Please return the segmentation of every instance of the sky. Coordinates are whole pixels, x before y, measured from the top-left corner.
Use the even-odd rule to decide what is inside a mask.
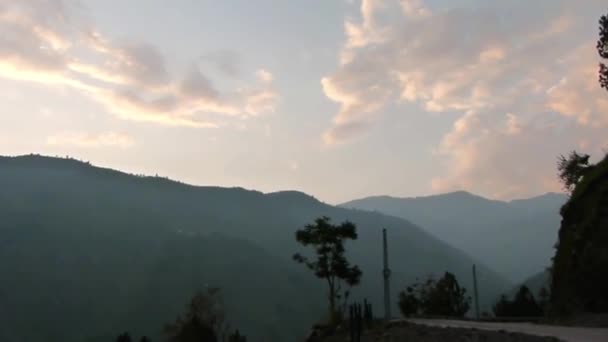
[[[0,155],[38,154],[67,156],[132,173],[164,176],[197,185],[236,186],[263,191],[301,190],[331,204],[371,195],[417,196],[461,190],[504,201],[561,190],[556,174],[557,157],[574,149],[600,159],[608,150],[608,93],[597,85],[598,56],[595,49],[599,17],[608,11],[605,0],[537,0],[533,1],[441,0],[222,0],[0,0]]]

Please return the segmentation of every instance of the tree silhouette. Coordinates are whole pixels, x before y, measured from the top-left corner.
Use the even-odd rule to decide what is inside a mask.
[[[543,310],[534,297],[534,296],[527,286],[521,286],[511,302],[505,295],[501,296],[500,300],[495,304],[493,309],[494,313],[497,317],[535,317],[543,315]]]
[[[342,282],[344,282],[351,287],[357,285],[360,281],[362,273],[358,266],[351,266],[345,256],[344,242],[349,239],[353,240],[357,239],[356,227],[353,223],[346,221],[338,225],[331,225],[329,217],[321,217],[316,219],[314,224],[306,225],[303,229],[296,231],[296,240],[304,246],[310,246],[314,247],[316,255],[315,259],[311,260],[299,254],[294,254],[293,258],[296,262],[305,264],[318,278],[325,279],[328,285],[328,294],[330,321],[334,323],[339,314],[336,309],[336,302],[341,298]]]
[[[245,336],[240,334],[239,330],[238,329],[228,337],[228,342],[246,342],[247,340]]]
[[[404,317],[409,317],[415,314],[417,314],[420,308],[420,302],[414,291],[415,290],[413,286],[408,286],[405,291],[399,292],[399,307],[401,312]]]
[[[124,333],[120,335],[116,338],[116,342],[132,342],[132,339],[129,333],[127,332]]]
[[[471,298],[466,295],[466,290],[460,286],[455,276],[451,272],[446,272],[443,277],[438,280],[430,277],[423,283],[416,282],[400,293],[399,298],[399,306],[403,315],[408,316],[418,313],[426,315],[436,315],[454,317],[460,317],[464,316],[470,307]]]
[[[599,21],[600,29],[599,39],[597,43],[597,49],[600,57],[604,59],[608,59],[608,15],[602,15]],[[599,82],[602,87],[608,90],[608,66],[603,63],[600,63],[599,78]]]
[[[586,154],[580,154],[575,151],[571,151],[567,158],[561,154],[558,159],[558,167],[559,177],[563,184],[565,190],[571,193],[576,186],[576,185],[583,176],[589,167],[589,160],[590,156]]]
[[[462,317],[469,310],[471,298],[466,296],[466,289],[461,288],[455,276],[451,272],[446,272],[442,278],[438,280],[430,290],[427,296],[423,302],[423,305],[428,314]]]
[[[511,314],[512,308],[512,303],[504,293],[494,305],[493,308],[493,312],[496,317],[509,317],[513,314]]]
[[[547,288],[546,287],[542,287],[539,291],[538,296],[538,303],[543,313],[547,310],[547,307],[549,302],[550,294]]]
[[[141,336],[140,342],[151,342],[150,338],[146,337],[148,336],[143,336],[142,338]]]
[[[581,312],[603,313],[608,312],[608,273],[604,270],[608,269],[608,231],[604,228],[608,226],[608,154],[600,162],[587,166],[584,172],[584,176],[579,179],[568,202],[563,205],[560,211],[562,219],[556,251],[551,268],[550,313],[561,315],[575,314]]]
[[[608,277],[605,271],[608,266],[608,257],[606,252],[608,244],[608,231],[604,229],[607,225],[608,199],[607,183],[608,175],[608,154],[602,160],[594,165],[589,165],[587,155],[580,156],[573,151],[568,159],[561,157],[558,166],[562,180],[572,193],[570,200],[562,206],[560,212],[562,219],[555,255],[552,260],[551,275],[550,306],[552,314],[572,314],[580,311],[595,312],[608,312]],[[597,43],[597,49],[601,59],[608,59],[608,15],[602,15],[599,21],[599,39]],[[601,87],[608,90],[608,66],[600,62],[599,81]]]
[[[165,333],[171,342],[216,342],[219,336],[223,334],[227,331],[227,325],[219,288],[211,288],[204,292],[199,292],[193,297],[188,305],[184,316],[179,316],[174,323],[168,324],[165,328]]]
[[[519,308],[520,312],[517,312],[523,316],[538,316],[542,315],[542,309],[538,304],[533,294],[527,286],[521,286],[519,290],[515,296],[514,303],[515,307]]]

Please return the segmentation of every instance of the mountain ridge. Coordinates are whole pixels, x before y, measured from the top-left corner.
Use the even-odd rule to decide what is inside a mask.
[[[378,212],[405,219],[422,228],[436,237],[467,252],[476,258],[482,260],[515,283],[519,283],[550,265],[550,259],[553,255],[553,246],[557,239],[557,232],[560,220],[559,210],[567,198],[566,194],[548,193],[530,198],[507,201],[492,200],[463,191],[429,196],[404,198],[385,196],[368,197],[343,203],[342,207]]]
[[[555,192],[549,192],[524,198],[517,198],[506,200],[492,199],[464,190],[459,190],[450,192],[435,194],[415,196],[404,196],[382,195],[374,195],[362,197],[337,204],[339,206],[348,206],[349,204],[364,200],[380,199],[399,200],[418,200],[425,199],[448,198],[454,197],[461,198],[468,198],[481,199],[486,201],[504,203],[508,204],[509,203],[542,199],[548,198],[552,199],[556,198],[563,199],[568,196],[564,194]]]
[[[225,289],[234,324],[244,330],[252,341],[271,340],[287,341],[302,336],[310,325],[324,313],[324,286],[302,267],[291,260],[293,253],[306,250],[294,240],[295,231],[320,216],[329,216],[336,222],[349,220],[357,224],[359,239],[347,244],[348,257],[364,271],[363,282],[353,293],[354,298],[367,298],[379,308],[381,302],[381,229],[387,227],[395,293],[418,277],[450,271],[457,275],[465,287],[471,289],[470,266],[476,263],[485,285],[481,300],[487,308],[499,293],[510,287],[511,283],[462,251],[430,235],[422,229],[400,218],[331,206],[301,192],[288,191],[266,194],[256,191],[234,188],[192,186],[160,177],[137,176],[72,160],[32,156],[0,158],[0,241],[0,271],[12,280],[0,283],[0,302],[4,293],[10,293],[10,314],[0,312],[0,328],[12,340],[81,341],[87,337],[106,336],[128,329],[156,336],[162,324],[175,318],[189,296],[205,284],[215,284]],[[33,321],[40,325],[36,332],[25,328]],[[22,273],[22,269],[41,270],[35,273]],[[50,311],[57,320],[49,324]],[[34,311],[34,300],[40,305]],[[71,274],[85,275],[76,279]]]

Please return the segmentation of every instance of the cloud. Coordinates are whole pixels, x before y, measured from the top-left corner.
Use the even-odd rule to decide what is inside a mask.
[[[263,69],[260,69],[256,71],[256,75],[257,79],[261,82],[268,83],[273,81],[275,79],[274,78],[273,74],[268,71]]]
[[[382,116],[382,110],[389,105],[407,107],[408,111],[461,114],[437,146],[434,156],[443,167],[432,182],[432,187],[438,191],[463,188],[491,196],[505,198],[559,189],[555,179],[555,157],[584,142],[594,152],[608,144],[608,139],[602,138],[608,125],[608,95],[597,86],[597,61],[594,48],[596,16],[605,9],[601,1],[591,0],[583,4],[573,0],[489,3],[479,0],[467,5],[460,1],[450,2],[451,8],[442,9],[429,7],[423,0],[361,1],[361,20],[345,19],[345,37],[339,68],[320,80],[326,97],[339,104],[339,108],[323,138],[327,144],[336,144],[351,141],[367,133]]]
[[[47,144],[55,146],[74,146],[84,148],[93,148],[112,147],[127,148],[133,146],[135,143],[133,139],[129,136],[121,133],[113,132],[106,132],[97,134],[93,134],[80,132],[63,132],[56,135],[50,136],[47,139]]]
[[[548,109],[559,113],[565,116],[575,118],[581,126],[604,127],[608,124],[608,97],[604,90],[598,87],[598,73],[597,62],[595,58],[594,42],[590,41],[563,58],[562,61],[571,67],[564,73],[558,83],[546,90],[546,105]]]
[[[403,12],[406,17],[411,18],[423,17],[427,17],[431,15],[430,9],[425,6],[421,0],[401,0],[400,3]]]
[[[362,18],[361,24],[359,24],[351,20],[346,20],[344,26],[347,39],[347,47],[351,48],[362,47],[369,44],[382,41],[381,30],[383,29],[378,28],[375,21],[375,13],[383,7],[383,0],[362,0],[360,9]]]
[[[211,63],[214,66],[221,72],[225,75],[233,78],[239,76],[241,73],[239,66],[240,61],[241,57],[236,51],[230,50],[217,50],[204,54],[201,58],[202,61]]]
[[[220,89],[194,65],[180,76],[169,74],[164,57],[155,46],[143,43],[119,44],[106,37],[88,23],[80,23],[77,13],[65,0],[34,0],[20,1],[0,0],[0,63],[0,77],[43,84],[50,86],[63,86],[75,89],[103,105],[110,112],[124,119],[178,126],[203,127],[219,127],[225,119],[232,117],[245,118],[274,110],[278,95],[272,84],[272,73],[262,69],[264,78],[251,83],[246,86],[246,91],[239,89]],[[231,67],[229,62],[223,66],[227,73],[232,72]]]
[[[243,92],[245,97],[245,112],[250,115],[258,115],[264,113],[274,112],[277,104],[278,99],[278,95],[275,91],[269,90],[265,90],[255,89],[253,90],[248,90]]]

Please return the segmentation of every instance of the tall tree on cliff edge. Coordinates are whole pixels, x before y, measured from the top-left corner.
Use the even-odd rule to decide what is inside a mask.
[[[608,59],[608,15],[604,15],[599,19],[600,31],[600,35],[599,39],[597,43],[597,49],[600,57],[604,59]],[[600,85],[608,91],[608,66],[603,63],[600,63],[599,77],[599,81]]]

